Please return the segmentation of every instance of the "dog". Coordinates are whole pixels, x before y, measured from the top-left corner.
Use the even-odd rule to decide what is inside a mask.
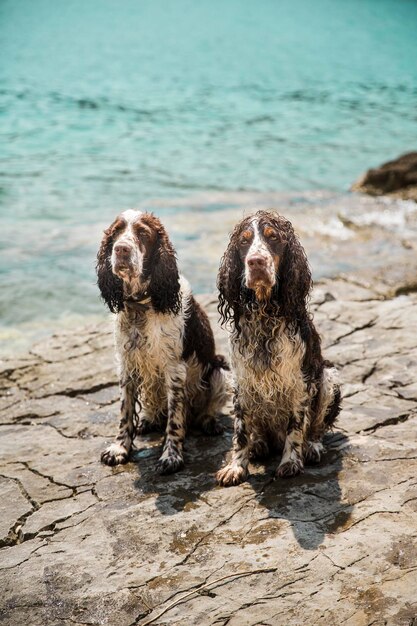
[[[166,427],[163,451],[157,466],[158,473],[165,474],[175,472],[183,466],[183,447],[187,421],[192,421],[208,434],[220,434],[222,430],[218,417],[227,397],[226,371],[228,367],[223,356],[215,354],[215,345],[212,331],[207,315],[193,297],[189,284],[179,273],[174,249],[160,220],[152,214],[129,209],[116,218],[104,234],[97,257],[97,277],[101,295],[111,311],[115,314],[115,343],[121,393],[120,426],[116,441],[107,447],[101,455],[101,461],[109,466],[128,462],[135,434],[143,434]]]
[[[219,308],[222,323],[230,328],[231,363],[235,386],[234,395],[234,431],[231,461],[217,473],[217,480],[222,486],[236,485],[247,478],[249,459],[265,457],[276,448],[282,450],[282,459],[276,471],[277,477],[291,477],[301,472],[305,462],[318,462],[324,450],[321,440],[324,433],[333,426],[340,410],[341,395],[336,370],[330,362],[323,360],[320,338],[307,308],[307,300],[312,287],[311,274],[305,252],[289,221],[275,212],[261,210],[246,218],[236,225],[221,263],[218,276]]]

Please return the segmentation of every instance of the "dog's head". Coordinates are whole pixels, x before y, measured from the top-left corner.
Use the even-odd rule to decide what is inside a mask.
[[[219,309],[223,322],[233,319],[237,323],[245,305],[255,302],[262,304],[276,304],[279,308],[279,314],[289,320],[296,319],[300,311],[305,309],[306,301],[311,288],[311,274],[305,253],[289,221],[275,212],[269,211],[258,211],[237,224],[230,238],[229,244],[221,262],[218,278],[218,283],[220,304]]]
[[[171,312],[176,313],[179,309],[179,275],[174,250],[163,225],[157,217],[152,214],[133,210],[128,210],[119,215],[105,231],[97,257],[97,268],[98,284],[103,298],[113,313],[123,309],[126,300],[132,299],[138,301],[149,296],[154,310],[164,313]]]

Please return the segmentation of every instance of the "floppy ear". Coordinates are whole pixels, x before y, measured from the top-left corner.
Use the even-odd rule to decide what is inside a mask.
[[[242,288],[242,279],[243,265],[239,255],[237,244],[238,231],[241,225],[237,225],[230,238],[229,244],[221,260],[217,280],[217,285],[219,292],[219,300],[218,309],[222,325],[232,320],[235,326],[239,332],[239,320],[241,312]]]
[[[96,270],[98,279],[97,283],[101,292],[101,296],[108,306],[111,312],[116,313],[124,309],[123,296],[123,283],[121,279],[113,274],[111,266],[111,257],[113,246],[113,224],[108,229],[104,231],[104,235],[97,256]]]
[[[150,283],[148,290],[152,304],[155,310],[162,313],[171,313],[176,314],[179,312],[181,303],[180,296],[179,273],[174,249],[163,226],[158,219],[157,240],[155,250],[151,257],[149,264]]]
[[[284,255],[279,267],[277,280],[278,282],[277,298],[280,309],[280,313],[288,322],[295,321],[299,321],[305,319],[307,302],[312,286],[311,272],[305,252],[289,221],[286,220],[282,223],[276,225],[283,234],[283,240],[285,243]]]

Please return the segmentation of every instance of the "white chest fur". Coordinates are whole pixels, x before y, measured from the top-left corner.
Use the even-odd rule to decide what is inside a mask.
[[[157,368],[164,370],[173,362],[178,362],[181,356],[182,348],[183,322],[180,316],[167,315],[151,312],[134,322],[124,314],[120,314],[115,331],[116,344],[118,352],[123,355],[123,360],[139,371]]]
[[[290,412],[297,409],[305,397],[305,385],[301,368],[304,356],[304,345],[298,333],[291,333],[280,320],[275,326],[271,321],[264,325],[258,319],[242,321],[242,331],[238,338],[235,333],[231,337],[231,352],[233,369],[241,403],[245,406],[250,408],[253,415],[257,414],[261,418],[287,418]]]
[[[182,352],[183,321],[182,316],[176,316],[151,312],[147,312],[146,315],[140,316],[135,320],[133,316],[123,313],[118,315],[115,328],[116,353],[118,362],[120,380],[126,380],[130,379],[140,384],[140,391],[141,401],[146,412],[153,415],[161,411],[166,411],[167,399],[167,384],[169,375],[175,366],[180,361]]]

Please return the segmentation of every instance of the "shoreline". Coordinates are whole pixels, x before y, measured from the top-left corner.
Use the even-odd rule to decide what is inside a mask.
[[[326,276],[314,282],[311,298],[311,305],[317,300],[317,293],[321,292],[330,284],[337,287],[339,292],[347,291],[352,299],[360,301],[363,294],[368,298],[370,292],[375,300],[389,300],[401,295],[407,295],[417,291],[417,256],[413,262],[406,256],[393,265],[374,268],[365,268],[360,272],[340,273],[333,276]],[[38,345],[48,341],[56,336],[74,333],[78,331],[93,330],[99,332],[112,324],[113,314],[107,311],[103,304],[103,315],[70,315],[57,320],[49,320],[36,322],[32,325],[26,324],[16,327],[0,327],[0,340],[4,340],[0,347],[0,362],[13,358],[21,358],[31,354]],[[195,297],[201,304],[217,302],[217,292],[209,293],[196,293]],[[9,332],[13,338],[6,343],[4,338]]]
[[[377,198],[350,192],[312,191],[301,193],[287,193],[207,192],[168,201],[156,198],[138,205],[141,210],[153,210],[161,216],[177,249],[180,269],[188,278],[196,295],[213,292],[219,261],[227,244],[228,234],[242,214],[255,208],[272,206],[291,220],[307,252],[315,282],[339,277],[368,285],[381,283],[380,292],[393,294],[400,290],[404,293],[417,288],[417,203],[382,196]],[[75,328],[91,321],[101,325],[108,313],[95,286],[95,276],[92,270],[86,296],[90,312],[70,311],[64,315],[41,318],[39,310],[34,320],[0,326],[0,358],[13,354],[23,354],[36,342],[49,336],[58,330]],[[102,230],[107,226],[104,222],[93,227],[92,240],[99,242]],[[94,266],[95,250],[92,245],[86,264]],[[58,293],[54,303],[50,300],[44,306],[63,310],[59,306]]]

